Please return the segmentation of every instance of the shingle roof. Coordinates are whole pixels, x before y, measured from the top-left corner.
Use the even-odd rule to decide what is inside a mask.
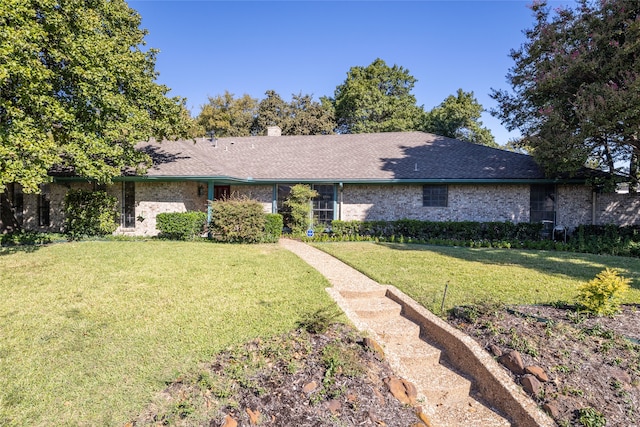
[[[298,181],[387,182],[399,180],[423,181],[512,180],[544,180],[544,173],[530,156],[497,149],[421,132],[398,132],[392,133],[307,136],[252,137],[220,138],[213,143],[207,139],[153,142],[140,143],[138,147],[151,155],[155,165],[147,171],[147,177],[170,177],[227,178],[245,181]]]

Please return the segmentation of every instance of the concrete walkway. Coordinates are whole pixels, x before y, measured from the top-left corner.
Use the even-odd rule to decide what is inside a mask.
[[[446,349],[429,339],[428,325],[433,320],[421,321],[431,314],[411,300],[405,295],[389,286],[383,286],[328,254],[301,242],[289,239],[280,239],[280,245],[294,253],[325,276],[333,286],[326,290],[359,330],[366,331],[368,335],[382,345],[386,358],[396,373],[414,384],[418,391],[418,401],[433,427],[478,426],[488,427],[499,426],[550,426],[555,424],[530,403],[504,372],[497,372],[497,376],[511,384],[478,388],[472,375],[460,373],[448,363],[454,355],[442,354]],[[508,419],[490,407],[489,402],[504,395],[504,389],[508,398],[515,393],[515,407],[511,403],[501,407],[509,409]],[[494,399],[476,399],[481,389],[486,396],[488,388],[497,390]],[[460,353],[453,347],[448,347],[460,357],[469,357],[467,352]],[[479,376],[486,376],[483,369],[469,369]],[[445,327],[444,341],[449,339],[446,333],[456,334]],[[482,363],[497,363],[488,356]],[[520,412],[520,400],[528,408]],[[466,366],[470,361],[466,360],[461,364],[452,364],[458,366]],[[407,312],[413,313],[413,319],[407,317]],[[442,335],[442,327],[436,332]],[[496,365],[492,369],[502,370]]]

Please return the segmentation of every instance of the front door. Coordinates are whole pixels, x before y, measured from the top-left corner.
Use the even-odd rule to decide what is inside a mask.
[[[230,194],[230,186],[215,186],[214,189],[214,200],[223,200],[229,198]]]

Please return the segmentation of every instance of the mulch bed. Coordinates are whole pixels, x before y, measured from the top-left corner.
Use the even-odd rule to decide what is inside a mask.
[[[223,352],[211,363],[201,366],[199,370],[179,378],[168,386],[152,405],[129,425],[230,426],[241,425],[317,427],[352,426],[385,426],[394,427],[423,426],[414,407],[402,403],[391,394],[385,380],[394,375],[387,363],[373,350],[364,345],[364,341],[357,331],[344,325],[336,324],[323,333],[309,333],[301,329],[273,340],[255,340],[242,347]]]
[[[533,398],[553,414],[558,426],[615,426],[626,427],[640,424],[640,335],[640,310],[635,306],[625,306],[620,314],[613,317],[592,317],[577,312],[573,307],[531,306],[504,307],[488,305],[460,308],[454,311],[449,321],[461,330],[473,337],[489,351],[505,353],[514,350],[519,352],[525,365],[539,366],[546,372],[549,378]],[[514,380],[521,383],[523,376],[510,373]]]

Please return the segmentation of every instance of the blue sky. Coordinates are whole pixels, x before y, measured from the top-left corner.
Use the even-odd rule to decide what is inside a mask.
[[[209,97],[229,91],[240,97],[244,93],[261,100],[266,90],[273,89],[288,101],[293,93],[312,94],[316,100],[322,96],[333,96],[336,86],[344,82],[348,70],[354,66],[366,66],[381,57],[389,66],[396,64],[405,68],[418,80],[413,91],[419,104],[430,110],[459,89],[472,92],[487,110],[496,106],[489,96],[491,88],[509,89],[505,76],[513,63],[507,54],[525,41],[523,30],[532,27],[534,22],[529,0],[471,1],[230,1],[129,0],[128,4],[142,15],[142,26],[148,30],[147,46],[160,49],[155,69],[160,73],[158,81],[172,88],[170,94],[186,97],[188,107],[195,116]],[[498,143],[503,144],[512,136],[496,119],[485,113],[482,118],[483,124],[491,129]],[[552,8],[572,2],[549,1]]]

